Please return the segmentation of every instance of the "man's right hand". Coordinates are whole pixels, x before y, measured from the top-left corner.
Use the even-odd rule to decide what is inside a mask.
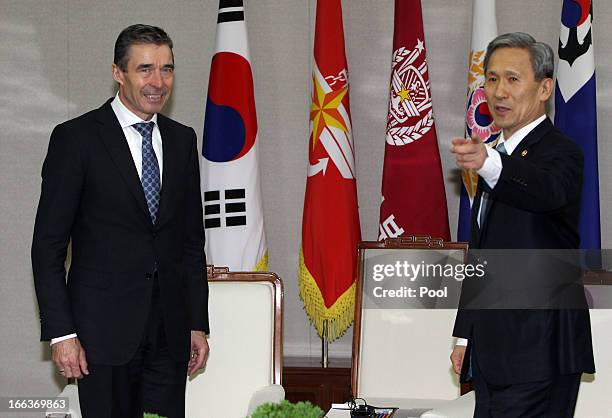
[[[462,138],[455,138],[450,142],[452,143],[451,150],[455,157],[457,166],[462,169],[467,169],[478,170],[483,167],[485,161],[488,156],[485,145],[480,137],[475,135],[468,139]]]
[[[459,375],[461,372],[463,362],[466,350],[466,346],[459,345],[455,345],[455,346],[450,356],[450,359],[454,369],[455,373]]]
[[[76,337],[55,343],[51,346],[52,352],[52,359],[61,374],[68,378],[81,378],[85,375],[89,375],[85,351]]]

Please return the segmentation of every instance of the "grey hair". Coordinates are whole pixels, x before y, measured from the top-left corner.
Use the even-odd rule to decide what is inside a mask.
[[[529,52],[535,80],[540,81],[545,78],[552,78],[554,71],[554,53],[552,49],[548,44],[541,42],[537,42],[531,35],[521,32],[516,32],[499,35],[488,44],[484,60],[484,70],[486,74],[488,68],[489,60],[494,51],[501,48],[519,48],[527,50]]]

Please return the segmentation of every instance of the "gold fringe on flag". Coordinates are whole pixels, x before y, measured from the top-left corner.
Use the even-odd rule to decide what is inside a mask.
[[[356,284],[354,281],[350,286],[336,301],[331,307],[326,308],[322,294],[315,280],[309,271],[305,264],[302,250],[300,250],[300,256],[298,272],[298,281],[300,297],[304,304],[304,308],[311,323],[317,331],[319,337],[323,338],[324,323],[327,322],[326,334],[325,337],[331,342],[341,337],[352,324],[354,320],[354,313]]]
[[[268,271],[268,250],[266,250],[264,254],[261,258],[257,263],[253,269],[253,271],[258,272],[263,272]]]

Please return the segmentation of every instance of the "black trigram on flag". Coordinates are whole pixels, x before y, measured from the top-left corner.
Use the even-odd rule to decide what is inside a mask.
[[[235,21],[244,21],[244,13],[243,0],[220,0],[219,4],[218,23],[230,22]]]
[[[246,225],[246,200],[245,189],[227,189],[223,191],[216,190],[214,191],[208,191],[204,193],[204,208],[205,228],[212,228],[241,226]],[[223,192],[223,199],[220,198]]]

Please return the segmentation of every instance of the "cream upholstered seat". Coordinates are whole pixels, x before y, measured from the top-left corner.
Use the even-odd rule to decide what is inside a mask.
[[[446,402],[442,405],[422,414],[420,418],[472,418],[475,406],[475,394],[473,390],[455,399]]]
[[[45,416],[64,416],[68,412],[71,418],[82,418],[79,401],[78,392],[78,386],[74,383],[68,383],[64,388],[58,396],[58,398],[66,400],[68,408],[68,410],[61,409],[47,408]]]
[[[353,396],[363,398],[369,403],[376,406],[395,406],[404,409],[432,409],[447,406],[461,394],[457,375],[453,372],[449,357],[455,342],[451,335],[457,309],[396,309],[368,306],[363,299],[363,277],[358,278],[353,350],[352,385]],[[467,251],[466,244],[446,243],[422,237],[413,237],[406,239],[388,240],[383,243],[360,243],[360,270],[362,276],[369,260],[384,256],[384,250],[452,250]],[[452,418],[472,417],[474,405],[473,398],[468,397],[459,402],[455,401]],[[364,251],[373,250],[368,256]],[[446,415],[431,415],[438,418]]]
[[[278,402],[284,399],[284,389],[280,386],[282,371],[282,282],[274,273],[229,273],[226,268],[209,268],[209,312],[211,331],[209,342],[211,351],[204,371],[188,381],[186,399],[186,417],[191,418],[244,418],[260,404],[266,402]],[[78,406],[78,394],[76,385],[70,383],[59,396],[69,398],[73,418],[81,418]]]
[[[583,375],[574,416],[576,418],[607,417],[612,409],[612,399],[609,395],[610,387],[612,387],[612,358],[610,354],[612,347],[612,309],[591,309],[590,312],[596,370],[596,375]],[[460,415],[467,405],[474,402],[473,391],[440,407],[421,415],[422,418],[443,418],[447,417],[460,418],[471,418],[472,415]],[[610,297],[610,290],[599,285],[599,289],[592,289],[599,292],[601,297]]]
[[[353,391],[355,396],[367,399],[374,398],[394,398],[415,400],[415,407],[434,407],[459,396],[460,390],[458,379],[452,370],[449,358],[452,349],[453,339],[450,335],[453,325],[456,311],[447,309],[436,310],[430,309],[363,309],[361,314],[360,331],[361,340],[358,346],[359,354],[354,359]]]
[[[186,417],[191,418],[243,418],[260,403],[267,401],[279,401],[285,398],[281,385],[282,361],[282,285],[280,279],[274,273],[230,273],[225,269],[217,269],[211,274],[209,268],[209,312],[211,332],[209,338],[210,354],[204,371],[188,381],[186,400]]]
[[[433,408],[421,416],[425,418],[467,418],[473,416],[474,404],[474,392],[459,397],[458,379],[451,369],[449,357],[454,341],[450,336],[455,316],[455,310],[395,309],[363,309],[360,296],[362,286],[358,282],[358,296],[356,306],[353,354],[353,374],[352,378],[353,396],[365,398],[372,404],[382,406],[397,406],[403,408]],[[596,370],[596,375],[583,375],[574,416],[578,418],[588,418],[596,416],[607,416],[612,409],[612,399],[609,395],[612,378],[612,309],[590,309],[591,323]],[[608,280],[597,285],[585,286],[595,302],[594,306],[609,307],[612,299],[612,288]],[[380,243],[372,243],[372,248],[387,248]]]
[[[609,393],[612,385],[612,309],[590,309],[591,325],[594,353],[596,373],[592,375],[583,375],[574,416],[576,418],[585,418],[609,416],[612,409],[612,398]],[[607,297],[612,297],[612,286],[600,286],[601,294],[605,292]],[[609,298],[607,303],[599,306],[610,306]]]

